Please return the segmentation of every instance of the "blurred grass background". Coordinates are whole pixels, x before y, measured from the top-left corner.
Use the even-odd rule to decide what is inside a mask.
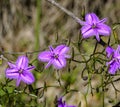
[[[77,42],[80,35],[81,39],[80,30],[80,25],[67,15],[59,9],[53,6],[45,0],[0,0],[0,48],[5,51],[26,52],[47,49],[49,45],[57,45],[61,43],[68,43],[68,40],[71,40],[73,42],[69,46],[76,48],[73,44]],[[101,19],[107,17],[108,19],[107,24],[111,26],[115,23],[120,22],[120,0],[55,0],[67,9],[74,13],[78,17],[82,18],[82,12],[85,8],[85,13],[95,12]],[[81,77],[81,73],[84,63],[80,65],[72,62],[70,65],[71,71],[69,74],[67,68],[63,69],[60,73],[63,84],[66,84],[66,81],[70,81],[72,85],[70,86],[81,91],[78,93],[71,93],[66,96],[67,103],[77,105],[81,101],[81,107],[86,107],[85,102],[85,98],[84,94],[85,94],[87,90],[87,86],[83,86],[86,84],[86,81],[83,81]],[[26,105],[22,104],[25,106],[35,105],[38,107],[43,107],[45,98],[47,102],[47,107],[53,107],[54,105],[53,101],[56,95],[60,96],[64,90],[57,88],[49,88],[45,93],[44,97],[42,99],[38,99],[32,102],[33,98],[26,100],[26,95],[21,95],[24,97],[17,96],[22,102],[26,101]],[[45,81],[50,85],[54,85],[58,84],[56,81],[57,75],[52,68],[41,73],[35,72],[37,82],[35,87],[39,87],[43,86]],[[90,38],[82,43],[79,47],[82,53],[88,55],[92,53],[95,45],[95,40]],[[97,93],[93,95],[89,94],[88,93],[87,98],[89,107],[102,107],[101,100],[102,93]],[[114,90],[112,89],[105,93],[105,107],[110,107],[118,101],[120,100],[117,96],[115,103],[114,99],[115,97]],[[95,88],[99,83],[100,79],[99,75],[94,75],[92,83]],[[6,67],[6,62],[2,62],[4,63],[0,66],[1,72],[1,82],[3,79],[4,71]],[[16,58],[11,55],[5,55],[10,60],[15,61]],[[37,61],[37,65],[39,69],[43,69],[43,64],[38,62]],[[14,105],[14,102],[18,102],[14,99],[7,102],[11,102],[11,107]],[[115,31],[119,38],[120,32],[119,27]],[[31,59],[29,60],[34,60],[34,55],[30,55]],[[113,37],[110,38],[113,43],[115,41]],[[75,54],[77,55],[79,52],[75,49]],[[103,47],[98,46],[98,51]],[[106,42],[109,39],[103,37]],[[118,90],[120,85],[117,83]],[[14,96],[10,96],[11,99]],[[80,58],[76,56],[76,58]]]

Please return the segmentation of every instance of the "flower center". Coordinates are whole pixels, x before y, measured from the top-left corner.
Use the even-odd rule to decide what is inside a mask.
[[[96,26],[94,23],[92,26],[93,29],[97,27]]]
[[[54,53],[53,56],[53,58],[58,59],[59,55]]]
[[[23,69],[20,69],[19,71],[20,75],[23,71]]]

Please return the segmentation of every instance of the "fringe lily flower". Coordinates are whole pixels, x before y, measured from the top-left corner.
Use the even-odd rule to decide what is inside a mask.
[[[82,23],[83,27],[81,29],[81,33],[82,31],[83,38],[88,38],[92,36],[96,36],[97,41],[99,42],[100,40],[100,35],[107,36],[109,36],[111,32],[111,29],[108,25],[104,24],[107,20],[106,18],[105,18],[101,20],[95,15],[97,14],[91,13],[90,13],[86,15],[85,18],[85,22]]]
[[[67,105],[64,100],[64,102],[63,103],[62,98],[61,98],[59,99],[58,99],[57,103],[58,107],[77,107],[72,105]]]
[[[28,66],[29,61],[27,57],[25,56],[22,56],[18,57],[18,58],[15,64],[14,64],[10,62],[8,62],[9,67],[7,68],[5,74],[6,72],[6,77],[10,79],[16,79],[17,80],[16,85],[17,86],[19,86],[20,82],[22,81],[26,83],[27,84],[32,84],[34,81],[35,80],[33,75],[30,71],[34,69],[36,67],[32,66]]]
[[[67,55],[68,50],[69,52],[69,47],[68,47],[65,45],[60,45],[55,48],[55,49],[51,46],[49,47],[49,51],[46,51],[42,52],[38,55],[38,59],[43,62],[48,62],[48,64],[44,67],[47,68],[52,65],[57,69],[60,69],[66,66],[66,58],[70,58],[70,55]]]
[[[107,66],[109,66],[109,73],[111,74],[115,74],[118,69],[120,69],[120,46],[119,44],[116,50],[109,46],[106,48],[107,57],[110,58],[111,55],[112,59],[108,62],[107,61]]]

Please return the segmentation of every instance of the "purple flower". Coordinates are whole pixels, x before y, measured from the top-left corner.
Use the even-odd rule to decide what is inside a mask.
[[[67,105],[64,100],[64,102],[63,103],[62,98],[61,96],[60,100],[59,98],[57,102],[58,107],[77,107],[72,105]]]
[[[115,74],[118,69],[120,69],[120,46],[119,44],[117,48],[115,51],[112,47],[108,46],[106,49],[107,56],[109,59],[111,55],[112,58],[111,61],[107,62],[107,66],[109,66],[109,73],[111,74]]]
[[[65,54],[69,51],[69,47],[68,47],[65,45],[60,45],[58,46],[54,49],[51,45],[49,48],[50,51],[46,51],[42,52],[38,55],[38,59],[43,62],[48,62],[48,63],[45,68],[47,68],[51,65],[53,65],[56,69],[60,69],[66,66],[66,58],[70,58],[70,55]]]
[[[85,22],[82,23],[83,27],[81,29],[81,33],[82,31],[83,38],[88,38],[92,36],[96,36],[97,41],[100,41],[100,39],[99,35],[109,36],[111,32],[111,28],[105,24],[104,23],[108,20],[105,18],[101,20],[95,15],[97,14],[91,13],[90,13],[86,15],[85,18]]]
[[[111,55],[112,57],[115,51],[112,47],[108,46],[105,51],[106,51],[108,59]]]
[[[5,74],[6,72],[6,77],[10,79],[16,79],[17,80],[16,85],[17,86],[19,86],[20,82],[22,81],[26,83],[27,84],[32,84],[34,81],[35,80],[33,74],[29,71],[32,70],[36,67],[32,66],[28,66],[29,61],[27,57],[25,56],[21,56],[19,57],[18,58],[15,64],[8,62],[9,67],[7,68]]]

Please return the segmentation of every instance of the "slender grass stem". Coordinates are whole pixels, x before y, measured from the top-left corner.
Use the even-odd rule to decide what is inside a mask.
[[[102,107],[105,107],[104,100],[104,83],[103,72],[102,74],[101,82],[102,84]]]
[[[36,18],[35,31],[35,50],[38,50],[39,49],[40,39],[39,41],[40,31],[40,23],[41,9],[41,0],[37,0],[37,11],[36,9],[37,13],[36,11],[37,15]]]
[[[73,13],[68,10],[62,6],[54,0],[45,0],[47,1],[61,10],[74,19],[76,22],[81,24],[82,26],[84,22],[73,14]]]

